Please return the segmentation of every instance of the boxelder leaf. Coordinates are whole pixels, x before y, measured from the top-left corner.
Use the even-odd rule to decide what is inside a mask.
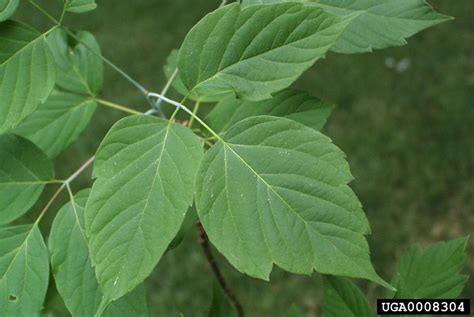
[[[91,52],[91,48],[95,53],[100,53],[100,48],[95,38],[91,33],[83,31],[78,31],[74,33],[85,45],[68,36],[65,31],[61,29],[57,29],[47,36],[47,40],[53,54],[57,67],[57,77],[56,84],[61,88],[68,91],[80,94],[86,94],[92,96],[98,95],[101,91],[103,86],[103,64],[100,58],[95,54]]]
[[[6,224],[16,219],[22,215],[32,207],[39,197],[46,183],[54,178],[53,165],[46,155],[31,142],[13,134],[0,135],[0,225]]]
[[[374,316],[373,311],[368,302],[366,297],[358,287],[347,278],[332,276],[324,276],[324,300],[322,308],[325,317],[337,317],[341,316],[354,317],[370,317]]]
[[[0,0],[0,22],[4,21],[11,17],[13,15],[17,8],[19,3],[19,0]]]
[[[49,274],[48,253],[41,234],[36,225],[20,225],[22,226],[9,227],[0,229],[0,305],[2,316],[38,316],[43,304],[45,298],[48,285]]]
[[[39,105],[46,100],[54,86],[55,78],[55,67],[53,58],[43,35],[26,25],[11,21],[8,21],[0,23],[0,134],[17,126],[23,119],[36,110]]]
[[[260,102],[246,101],[232,97],[228,97],[217,104],[206,118],[206,122],[215,131],[219,133],[225,132],[236,123],[242,120],[253,116],[264,115],[280,116],[294,120],[318,130],[321,130],[335,105],[327,103],[309,95],[307,93],[293,89],[286,89],[275,94],[273,98]]]
[[[175,78],[172,85],[177,92],[184,96],[187,96],[188,99],[194,100],[198,100],[202,102],[215,102],[224,98],[230,93],[225,93],[221,95],[201,96],[189,92],[189,91],[184,84],[178,71],[175,76]],[[168,80],[173,76],[175,72],[178,68],[178,59],[179,51],[175,49],[170,54],[167,59],[167,63],[164,67],[164,71],[165,75]]]
[[[13,132],[24,137],[32,141],[46,153],[49,157],[54,158],[76,140],[89,123],[96,109],[96,103],[89,99],[82,96],[64,92],[57,91],[53,91],[46,101],[31,115],[22,122]]]
[[[374,49],[379,49],[406,44],[406,39],[427,28],[447,21],[453,18],[435,12],[429,4],[424,0],[308,0],[243,0],[243,5],[271,4],[285,2],[299,2],[309,5],[319,7],[330,13],[343,17],[358,12],[359,16],[353,20],[338,40],[332,50],[337,52],[346,54],[355,53],[368,52]]]
[[[51,264],[57,288],[67,307],[72,316],[78,317],[82,316],[87,317],[94,316],[98,309],[103,296],[100,290],[89,255],[88,242],[85,234],[84,211],[90,190],[84,190],[75,195],[73,202],[69,202],[61,208],[53,222],[48,244],[51,257]],[[135,290],[114,302],[110,304],[102,315],[104,317],[125,316],[147,316],[146,300],[144,288],[142,284]]]
[[[468,279],[468,276],[460,274],[464,266],[466,259],[465,249],[468,239],[467,237],[461,239],[436,243],[423,250],[417,245],[411,246],[402,257],[400,263],[398,270],[395,274],[392,281],[397,290],[392,297],[399,299],[415,299],[419,298],[426,299],[446,299],[457,298],[461,293]]]
[[[236,2],[223,7],[207,15],[188,33],[180,50],[178,65],[183,83],[192,93],[201,96],[233,92],[240,97],[252,100],[261,100],[270,98],[271,94],[287,87],[318,59],[323,57],[339,36],[353,17],[344,19],[326,13],[320,8],[293,3],[286,3],[267,6],[250,6],[244,9]]]
[[[370,261],[369,250],[364,234],[369,232],[368,222],[357,198],[347,184],[352,178],[344,153],[320,132],[288,119],[268,116],[257,116],[239,122],[225,135],[225,141],[218,142],[205,155],[199,169],[196,186],[196,204],[201,221],[211,241],[224,256],[239,270],[257,278],[268,279],[273,263],[290,272],[308,274],[314,270],[323,273],[365,278],[389,287],[375,272]]]
[[[74,13],[82,13],[87,12],[93,10],[97,7],[97,5],[94,0],[63,0],[65,5],[66,11]]]
[[[148,276],[179,230],[188,208],[192,203],[194,188],[193,184],[198,165],[202,156],[202,146],[197,137],[188,129],[181,125],[157,118],[145,116],[131,116],[121,120],[114,125],[103,141],[97,153],[97,160],[93,170],[97,179],[94,184],[86,208],[86,230],[90,240],[89,245],[93,263],[96,267],[96,274],[105,297],[109,300],[117,299],[138,285]]]

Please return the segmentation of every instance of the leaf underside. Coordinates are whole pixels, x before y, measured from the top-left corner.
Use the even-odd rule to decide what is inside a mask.
[[[51,48],[57,67],[57,74],[56,85],[63,90],[74,93],[92,96],[98,95],[101,91],[103,87],[103,64],[101,59],[97,56],[101,51],[99,46],[95,38],[91,33],[84,31],[73,31],[77,37],[82,43],[77,42],[77,40],[67,35],[65,31],[61,29],[57,29],[47,36],[47,41]],[[96,54],[92,53],[93,50]]]
[[[255,116],[264,115],[279,116],[294,120],[317,130],[320,130],[325,125],[326,121],[334,107],[334,105],[320,100],[307,94],[307,93],[293,89],[286,89],[277,93],[270,99],[259,102],[240,100],[233,97],[228,97],[217,104],[207,116],[205,121],[213,130],[220,134],[226,132],[231,126],[244,119]]]
[[[11,17],[13,15],[17,8],[19,3],[19,0],[0,0],[0,22],[4,21]]]
[[[393,285],[397,288],[397,292],[391,297],[398,299],[405,298],[446,299],[457,298],[461,293],[468,279],[468,276],[460,274],[464,266],[466,259],[465,249],[468,239],[467,237],[461,239],[436,243],[423,250],[417,245],[410,247],[401,258],[399,267],[392,281]]]
[[[324,300],[322,308],[325,317],[338,317],[342,316],[349,317],[373,317],[374,314],[365,296],[359,288],[347,278],[332,276],[324,276]]]
[[[94,0],[64,0],[66,3],[66,11],[74,13],[83,13],[94,10],[97,6],[97,5]]]

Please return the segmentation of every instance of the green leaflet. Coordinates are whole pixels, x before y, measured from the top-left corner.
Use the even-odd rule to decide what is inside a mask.
[[[262,100],[270,98],[271,94],[287,87],[293,82],[318,59],[324,57],[353,17],[342,20],[315,7],[292,3],[286,3],[267,6],[250,6],[244,9],[237,2],[223,7],[207,15],[188,33],[180,50],[178,65],[183,83],[192,93],[201,96],[229,93],[234,93],[239,97],[251,100]]]
[[[19,3],[19,0],[0,0],[0,22],[4,21],[11,17],[13,15],[17,8]]]
[[[14,132],[27,138],[35,143],[52,158],[58,155],[79,137],[80,133],[87,127],[96,108],[96,103],[82,95],[96,96],[102,90],[103,80],[103,67],[101,59],[94,54],[82,44],[78,44],[74,39],[68,37],[62,29],[56,29],[47,38],[48,43],[51,48],[57,68],[56,83],[57,87],[68,92],[58,91],[53,91],[45,102],[41,105],[16,128]],[[75,33],[90,48],[97,52],[101,51],[93,35],[87,32],[80,31]]]
[[[325,317],[338,317],[342,316],[347,317],[373,317],[374,314],[365,296],[359,288],[347,278],[332,276],[324,276],[324,300],[322,308]]]
[[[90,190],[84,190],[75,195],[74,201],[63,206],[56,216],[52,226],[48,245],[51,257],[51,264],[57,288],[67,307],[72,316],[78,317],[82,316],[87,317],[94,316],[97,311],[102,300],[102,296],[89,255],[88,242],[85,235],[84,210]],[[102,316],[125,316],[147,316],[145,288],[141,285],[135,290],[114,302],[105,311]]]
[[[57,67],[57,77],[56,84],[61,88],[70,92],[95,96],[101,92],[103,85],[103,64],[100,58],[92,52],[100,53],[100,48],[95,38],[91,33],[84,31],[78,31],[74,33],[85,45],[78,42],[67,35],[65,31],[58,29],[50,34],[47,38],[48,44],[50,45]]]
[[[392,294],[391,298],[403,299],[404,298],[446,299],[457,298],[461,293],[468,279],[468,276],[460,274],[464,266],[466,259],[465,249],[469,237],[461,239],[437,243],[430,246],[424,251],[417,245],[411,246],[402,257],[398,270],[395,274],[392,283],[397,288],[397,292]]]
[[[39,197],[46,183],[54,178],[53,165],[45,154],[29,141],[12,134],[0,135],[0,225],[9,223],[21,216],[32,207]]]
[[[177,92],[191,100],[199,100],[202,102],[216,102],[222,99],[229,94],[225,93],[221,95],[201,96],[197,95],[193,93],[189,93],[189,91],[184,84],[180,76],[179,71],[175,76],[175,78],[172,85]],[[167,59],[167,63],[164,67],[164,71],[165,75],[168,80],[173,76],[178,67],[178,59],[179,51],[175,48],[170,54]]]
[[[97,160],[94,167],[95,182],[85,212],[86,228],[92,260],[101,289],[108,300],[113,300],[122,296],[138,285],[148,276],[179,230],[188,208],[192,203],[194,188],[193,184],[198,165],[202,155],[202,146],[198,139],[188,128],[162,119],[140,115],[127,117],[117,122],[104,139],[97,153]]]
[[[2,316],[26,316],[30,317],[39,316],[45,297],[48,285],[49,273],[48,257],[47,250],[40,232],[36,225],[20,225],[22,226],[9,227],[0,229],[0,307]]]
[[[293,89],[287,89],[275,94],[273,98],[259,102],[240,100],[233,97],[229,97],[221,101],[217,105],[208,115],[205,120],[212,129],[218,133],[225,132],[236,123],[242,120],[253,116],[264,115],[281,116],[301,123],[318,130],[322,129],[335,105],[323,102],[316,98],[311,96],[304,92]]]
[[[288,119],[266,116],[259,116],[244,120],[235,125],[225,136],[226,141],[217,143],[205,155],[199,169],[196,185],[196,204],[199,216],[211,241],[217,248],[238,270],[251,276],[268,280],[273,263],[288,271],[295,273],[309,274],[314,270],[323,273],[365,278],[389,287],[375,272],[370,262],[369,249],[364,236],[369,232],[369,226],[359,201],[347,184],[352,178],[344,153],[331,143],[330,139],[315,130]]]
[[[11,21],[8,21],[0,23],[0,134],[15,127],[25,118],[35,110],[47,97],[53,88],[55,80],[55,71],[54,62],[44,37],[36,31],[26,25]]]
[[[13,132],[24,137],[32,141],[46,153],[49,157],[53,158],[57,156],[65,149],[76,140],[89,123],[96,109],[96,102],[78,95],[57,91],[53,91],[44,104],[40,105],[37,111],[24,120]]]
[[[74,13],[82,13],[87,12],[93,10],[97,7],[97,5],[94,0],[63,0],[65,5],[66,11]]]
[[[319,7],[323,9],[327,12],[342,17],[356,13],[360,13],[351,23],[337,41],[332,50],[336,52],[349,54],[354,53],[370,52],[374,49],[381,49],[394,46],[398,46],[406,44],[406,39],[419,32],[429,27],[448,21],[453,18],[435,12],[429,4],[424,0],[308,0],[242,0],[244,6],[259,4],[272,4],[284,2],[300,2],[307,5]]]

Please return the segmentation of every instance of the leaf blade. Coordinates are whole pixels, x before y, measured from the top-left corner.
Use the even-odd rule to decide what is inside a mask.
[[[179,93],[183,96],[187,96],[188,99],[196,101],[198,100],[201,102],[216,102],[224,98],[228,94],[205,96],[200,96],[189,92],[182,80],[178,70],[178,62],[179,50],[174,49],[170,54],[164,67],[164,72],[167,79],[170,80],[174,76],[175,78],[172,83],[172,87]]]
[[[95,38],[91,33],[84,31],[72,31],[81,42],[70,36],[62,29],[57,29],[49,34],[47,38],[48,43],[51,48],[57,68],[57,77],[56,84],[62,89],[70,92],[92,96],[96,96],[102,91],[103,85],[103,61],[96,55],[101,53],[100,47]]]
[[[37,111],[25,119],[13,132],[30,140],[43,150],[50,158],[55,158],[78,138],[81,133],[88,125],[95,111],[97,106],[95,102],[82,96],[58,91],[53,91],[46,101],[40,106]]]
[[[359,288],[353,283],[349,279],[335,276],[324,276],[324,295],[323,310],[324,316],[329,317],[347,316],[350,317],[373,317],[374,314],[365,296]]]
[[[38,316],[43,304],[48,285],[49,273],[48,254],[41,233],[36,225],[22,225],[13,227],[4,228],[0,228],[0,272],[0,305],[2,308],[2,312],[9,316]]]
[[[0,133],[3,133],[14,128],[24,119],[30,114],[35,111],[40,104],[44,102],[54,87],[55,77],[55,68],[53,58],[43,35],[25,25],[12,21],[0,22]]]
[[[8,19],[13,15],[17,8],[19,3],[19,0],[0,0],[0,22],[4,21]]]
[[[213,130],[220,134],[226,132],[232,125],[244,119],[254,116],[262,115],[281,116],[301,123],[318,130],[322,129],[335,105],[323,102],[315,97],[310,96],[304,92],[293,89],[286,89],[273,95],[273,98],[260,102],[255,102],[236,99],[232,97],[228,97],[217,104],[207,116],[205,121]]]
[[[64,0],[65,2],[65,7],[67,12],[76,13],[83,13],[88,12],[94,10],[97,6],[97,5],[94,0]]]
[[[423,250],[417,245],[411,246],[401,258],[399,267],[394,277],[393,282],[398,291],[393,294],[394,299],[406,298],[413,299],[419,298],[424,299],[446,299],[457,298],[461,292],[469,277],[461,274],[466,258],[465,249],[468,241],[468,237],[460,239],[436,243]]]
[[[364,236],[369,232],[369,226],[358,199],[347,185],[352,177],[343,153],[331,143],[329,139],[318,132],[288,119],[266,116],[260,116],[243,120],[227,133],[225,142],[221,141],[206,153],[200,166],[196,183],[196,203],[201,221],[211,241],[224,256],[241,272],[267,280],[273,264],[293,273],[309,274],[314,270],[323,273],[365,278],[390,288],[375,272],[370,262],[368,246]]]
[[[241,10],[240,4],[229,4],[207,15],[188,33],[180,50],[178,65],[183,82],[190,91],[198,95],[207,95],[233,93],[240,97],[251,100],[261,100],[270,98],[271,94],[287,87],[318,59],[323,57],[353,17],[342,20],[315,7],[304,6],[294,3],[285,3],[269,6],[251,6]]]
[[[406,39],[425,29],[447,21],[453,18],[435,12],[431,6],[424,0],[331,0],[322,0],[318,1],[304,0],[243,0],[243,5],[272,4],[284,2],[300,2],[306,5],[319,7],[330,13],[334,14],[341,17],[349,15],[356,12],[361,13],[351,23],[344,32],[331,50],[340,53],[348,54],[357,53],[370,52],[375,49],[381,49],[394,46],[400,46],[406,44]]]
[[[67,307],[72,316],[85,317],[94,316],[101,302],[102,296],[89,255],[88,243],[85,231],[84,211],[90,190],[83,190],[75,195],[74,201],[63,206],[54,219],[51,230],[48,246],[51,258],[51,264],[57,288]],[[109,305],[102,316],[147,316],[145,292],[143,285]]]
[[[18,136],[11,134],[0,135],[0,224],[6,224],[18,218],[31,208],[41,194],[46,183],[52,180],[54,176],[53,165],[46,155],[39,150],[34,144]]]
[[[93,262],[96,267],[96,274],[104,294],[109,301],[120,297],[140,283],[152,270],[178,231],[188,208],[192,204],[193,194],[193,182],[198,163],[202,155],[202,146],[196,137],[185,127],[161,119],[144,116],[132,116],[120,120],[108,133],[97,153],[97,160],[94,168],[95,182],[86,209],[86,230],[90,240],[89,245]],[[160,235],[155,235],[158,230]]]

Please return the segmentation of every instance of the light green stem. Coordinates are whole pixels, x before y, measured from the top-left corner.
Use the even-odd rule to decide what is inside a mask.
[[[130,108],[113,102],[98,98],[92,98],[90,99],[102,105],[121,111],[131,114],[135,115],[144,114],[141,112]]]

